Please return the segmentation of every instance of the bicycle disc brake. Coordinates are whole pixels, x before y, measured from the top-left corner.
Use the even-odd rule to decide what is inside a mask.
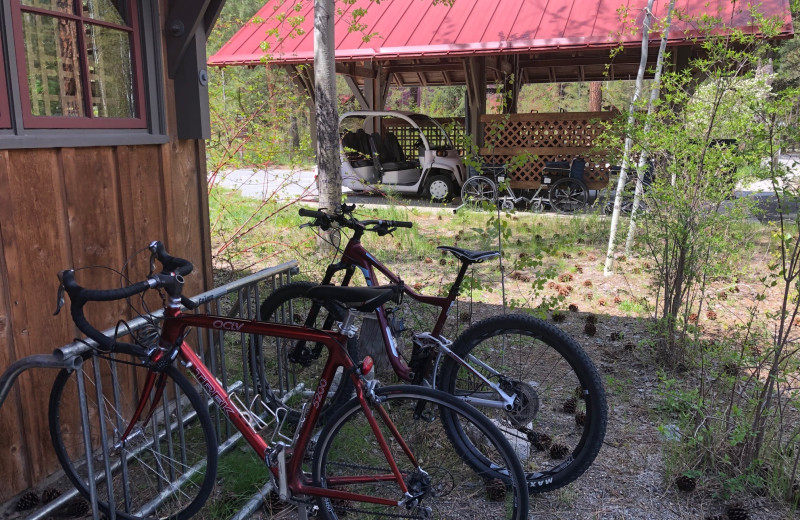
[[[518,428],[524,426],[528,423],[532,422],[539,410],[539,399],[538,394],[532,385],[518,381],[502,380],[499,385],[503,391],[509,394],[516,394],[512,410],[508,412],[509,419],[514,426]]]

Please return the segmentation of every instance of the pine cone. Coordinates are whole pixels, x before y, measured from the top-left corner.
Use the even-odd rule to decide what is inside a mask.
[[[554,322],[559,323],[565,321],[566,317],[567,316],[562,313],[557,311],[552,313],[551,318]]]
[[[576,410],[576,405],[577,403],[575,397],[570,397],[563,403],[562,408],[562,412],[570,414],[574,414]]]
[[[471,313],[468,311],[463,311],[460,316],[460,320],[463,322],[469,322],[471,318]]]
[[[567,272],[566,273],[562,273],[558,278],[560,282],[568,282],[573,280],[573,276],[571,273]]]
[[[547,450],[551,447],[552,441],[551,437],[546,434],[533,432],[527,434],[528,440],[534,448],[538,451],[543,451]]]
[[[586,335],[590,336],[594,336],[597,332],[596,325],[592,323],[586,323],[585,326],[584,331]]]
[[[597,319],[596,315],[594,315],[590,314],[585,317],[585,322],[588,324],[595,324],[597,323]]]
[[[738,506],[729,506],[726,511],[729,520],[749,520],[750,516],[748,511],[744,507]]]
[[[83,498],[79,497],[66,503],[63,507],[62,511],[65,516],[80,517],[85,515],[90,512],[91,508],[90,503]]]
[[[696,486],[696,479],[685,475],[679,475],[675,480],[676,487],[681,491],[686,492],[690,492],[695,490]]]
[[[568,310],[571,312],[578,312],[578,310],[579,310],[577,305],[573,303],[571,303],[570,305],[569,303]]]
[[[708,310],[706,313],[706,315],[707,319],[712,320],[716,320],[717,317],[717,313],[716,312],[712,310]]]
[[[24,511],[32,509],[39,504],[39,498],[37,494],[32,491],[28,491],[21,496],[16,505],[16,511]]]
[[[618,331],[613,331],[609,336],[610,340],[613,341],[617,341],[623,338],[623,333]]]
[[[585,421],[586,417],[585,413],[582,411],[580,411],[575,414],[575,421],[577,426],[582,427],[585,425]]]
[[[631,351],[635,350],[636,346],[637,345],[633,342],[629,342],[626,342],[623,347],[624,349],[625,350],[630,352]]]
[[[550,448],[550,457],[553,459],[563,459],[568,455],[570,451],[568,447],[562,444],[553,444]]]
[[[60,496],[61,492],[57,489],[53,488],[48,488],[43,491],[41,499],[44,504],[51,502]]]
[[[576,399],[583,399],[584,395],[582,386],[579,385],[575,387],[574,391],[574,395]]]
[[[498,478],[487,480],[486,484],[486,488],[487,494],[489,499],[493,501],[500,501],[504,499],[506,495],[506,487],[503,481]]]
[[[622,300],[619,296],[615,296],[614,299],[614,304],[619,304],[623,301]]]
[[[583,283],[584,286],[587,287],[591,287],[593,286],[593,282],[590,280],[585,280]]]

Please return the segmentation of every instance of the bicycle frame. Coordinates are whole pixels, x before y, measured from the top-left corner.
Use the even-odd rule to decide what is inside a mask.
[[[286,466],[284,445],[271,446],[257,433],[219,382],[184,338],[188,327],[228,331],[317,342],[325,345],[330,354],[322,373],[305,421],[300,425],[296,444],[291,447],[294,453],[302,454],[307,449],[329,389],[329,384],[339,367],[352,379],[363,411],[392,471],[392,474],[328,479],[328,484],[341,485],[365,481],[395,481],[404,496],[408,497],[408,489],[375,418],[367,403],[367,396],[353,362],[342,345],[346,344],[346,336],[332,331],[323,331],[300,326],[279,324],[204,314],[200,315],[184,314],[177,309],[167,308],[165,314],[160,345],[164,350],[157,353],[153,360],[169,355],[179,359],[259,456],[267,465],[279,483],[281,499],[287,498],[287,489],[294,495],[305,495],[397,506],[397,501],[315,486],[303,477],[302,456],[292,457]],[[149,402],[148,394],[155,386],[156,394],[144,419],[148,422],[158,405],[165,385],[165,380],[152,370],[147,376],[138,406],[129,426],[119,443],[124,443],[132,427],[142,415]],[[379,407],[378,414],[413,465],[418,468],[417,461],[386,413]],[[271,455],[277,455],[277,462],[272,460]]]
[[[463,263],[455,280],[446,297],[429,296],[423,295],[404,284],[400,278],[364,248],[358,236],[354,235],[348,242],[342,254],[342,261],[328,266],[322,284],[330,284],[333,277],[338,271],[345,271],[341,286],[348,286],[357,267],[362,273],[368,286],[376,286],[376,270],[387,278],[391,283],[403,285],[404,294],[421,303],[439,307],[441,310],[431,333],[435,339],[444,340],[442,332],[450,311],[458,295],[459,290],[468,269],[468,263]],[[391,332],[384,307],[379,307],[375,312],[388,358],[394,372],[404,381],[412,381],[412,371],[400,354]],[[503,391],[498,384],[489,380],[448,348],[444,343],[440,341],[439,349],[478,377],[500,395],[502,401],[483,399],[464,396],[464,401],[477,406],[511,409],[515,398]],[[478,364],[495,375],[500,374],[472,356],[468,356],[469,360]]]

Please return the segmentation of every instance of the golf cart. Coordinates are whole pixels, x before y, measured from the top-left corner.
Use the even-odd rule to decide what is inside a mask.
[[[399,193],[420,195],[438,202],[448,201],[460,192],[462,184],[466,179],[466,172],[462,159],[442,126],[426,115],[393,111],[354,111],[343,114],[340,119],[342,169],[343,186],[357,192],[391,190]],[[414,157],[408,156],[401,145],[397,133],[407,142],[406,150],[412,148],[408,143],[413,143]]]

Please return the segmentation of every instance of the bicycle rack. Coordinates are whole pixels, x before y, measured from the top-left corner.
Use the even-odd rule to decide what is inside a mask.
[[[222,314],[222,307],[230,304],[230,310],[225,313],[229,317],[239,316],[249,319],[257,317],[258,307],[264,296],[277,287],[291,281],[291,277],[299,272],[297,262],[293,260],[274,267],[265,269],[251,275],[192,297],[193,302],[200,304],[204,311]],[[0,407],[4,402],[16,380],[24,371],[35,368],[78,369],[83,364],[82,355],[96,345],[91,339],[85,339],[56,348],[52,354],[37,354],[20,359],[7,368],[0,378]],[[254,398],[254,388],[246,366],[242,367],[243,380],[229,381],[224,343],[224,332],[208,330],[206,334],[198,334],[196,347],[199,354],[207,357],[209,367],[229,392],[242,392],[249,400]],[[227,421],[210,399],[210,411],[220,440],[219,447],[220,455],[231,451],[242,437]],[[76,489],[71,489],[29,515],[28,520],[43,520],[79,494]],[[261,506],[272,487],[268,482],[231,520],[241,520],[250,516]],[[140,317],[127,321],[127,326],[108,329],[103,333],[109,336],[123,337],[150,324],[149,320]],[[87,428],[89,411],[86,406],[86,391],[82,385],[83,378],[78,378],[84,441],[90,446],[92,432]],[[296,388],[284,364],[279,362],[278,371],[281,387],[287,394]],[[98,520],[102,516],[97,507],[97,498],[93,492],[90,500],[94,520]],[[113,472],[115,468],[108,465],[93,474],[93,481],[103,479],[108,471]],[[251,335],[240,333],[240,340],[243,350],[256,339]],[[100,431],[103,447],[108,445],[106,432]],[[168,489],[177,488],[181,482],[173,482]],[[182,418],[184,424],[193,419],[190,415]],[[160,317],[162,310],[149,315],[156,318]],[[260,286],[266,286],[262,292]]]

